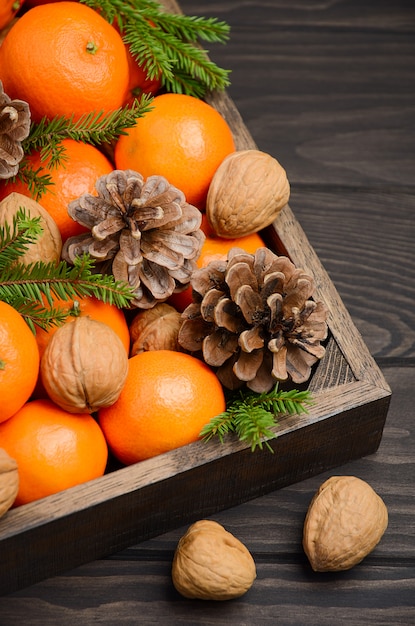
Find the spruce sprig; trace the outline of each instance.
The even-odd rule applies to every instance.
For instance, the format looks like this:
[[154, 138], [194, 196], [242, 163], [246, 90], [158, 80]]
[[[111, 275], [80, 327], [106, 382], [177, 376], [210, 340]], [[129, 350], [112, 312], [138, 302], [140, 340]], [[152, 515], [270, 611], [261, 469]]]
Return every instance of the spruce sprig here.
[[[97, 146], [109, 144], [135, 125], [137, 120], [150, 110], [153, 97], [149, 95], [143, 94], [138, 99], [134, 100], [132, 104], [106, 114], [101, 111], [86, 113], [76, 120], [73, 116], [66, 118], [62, 116], [57, 116], [51, 120], [44, 118], [38, 123], [32, 123], [28, 137], [22, 143], [25, 156], [20, 165], [18, 174], [9, 180], [13, 182], [17, 178], [27, 185], [32, 197], [38, 200], [53, 183], [49, 172], [66, 159], [66, 151], [62, 141], [66, 139], [71, 139]], [[27, 157], [32, 151], [39, 151], [41, 162], [48, 161], [47, 169], [33, 169]]]
[[233, 396], [228, 400], [226, 410], [212, 419], [201, 431], [200, 435], [206, 442], [216, 436], [222, 444], [226, 436], [234, 432], [241, 441], [249, 442], [252, 452], [257, 448], [262, 449], [264, 444], [272, 453], [272, 448], [267, 440], [275, 438], [276, 434], [272, 429], [278, 425], [277, 414], [302, 414], [308, 412], [308, 408], [313, 402], [310, 392], [306, 390], [300, 391], [296, 389], [285, 391], [278, 390], [278, 383], [270, 392], [258, 394], [253, 392], [239, 391], [237, 397]]
[[[68, 118], [57, 116], [51, 120], [44, 118], [37, 124], [32, 123], [28, 138], [24, 140], [23, 145], [26, 154], [34, 150], [40, 151], [42, 159], [51, 157], [51, 168], [58, 161], [63, 149], [60, 143], [65, 139], [71, 139], [98, 146], [116, 140], [121, 134], [125, 134], [126, 129], [134, 127], [138, 117], [141, 117], [151, 109], [152, 96], [143, 94], [131, 104], [106, 114], [101, 111], [87, 113], [76, 119], [72, 116]], [[54, 158], [57, 149], [58, 159]]]
[[160, 2], [153, 0], [80, 0], [85, 4], [99, 11], [110, 23], [116, 23], [122, 34], [125, 42], [129, 44], [131, 52], [152, 80], [160, 75], [162, 86], [171, 92], [188, 94], [201, 98], [210, 90], [224, 90], [229, 84], [229, 71], [219, 67], [207, 57], [207, 51], [197, 44], [200, 41], [224, 43], [229, 39], [229, 24], [212, 17], [208, 18], [167, 12]]
[[[94, 261], [87, 255], [75, 258], [73, 267], [64, 261], [47, 263], [39, 261], [25, 265], [18, 261], [31, 243], [35, 243], [42, 231], [39, 217], [31, 217], [21, 207], [13, 217], [12, 225], [7, 223], [0, 228], [0, 300], [6, 302], [15, 308], [24, 318], [34, 333], [36, 325], [45, 329], [62, 323], [70, 313], [53, 305], [53, 296], [65, 300], [88, 296], [94, 296], [102, 301], [111, 303], [118, 307], [127, 307], [134, 296], [130, 287], [125, 283], [118, 281], [111, 275], [103, 275], [94, 272]], [[49, 306], [45, 306], [45, 299]]]

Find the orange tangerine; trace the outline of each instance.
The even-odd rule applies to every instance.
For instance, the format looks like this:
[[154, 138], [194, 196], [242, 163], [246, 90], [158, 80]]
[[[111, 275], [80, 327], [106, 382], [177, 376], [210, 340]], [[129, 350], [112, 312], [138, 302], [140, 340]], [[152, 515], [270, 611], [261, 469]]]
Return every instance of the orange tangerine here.
[[142, 117], [138, 118], [136, 125], [118, 139], [115, 149], [115, 164], [117, 169], [132, 169], [140, 173], [146, 178], [151, 175], [161, 175], [184, 193], [188, 202], [201, 209], [205, 207], [207, 192], [214, 173], [224, 158], [236, 149], [231, 129], [219, 112], [206, 102], [192, 96], [181, 94], [167, 93], [155, 97], [151, 104], [152, 109]]
[[25, 403], [22, 408], [9, 419], [0, 424], [0, 444], [17, 463], [19, 474], [19, 489], [14, 506], [25, 504], [99, 477], [105, 473], [108, 456], [108, 448], [103, 434], [95, 419], [90, 414], [78, 414], [68, 413], [46, 398]]
[[30, 397], [35, 387], [39, 371], [39, 351], [34, 334], [18, 311], [5, 302], [0, 300], [0, 422], [7, 420], [19, 410]]
[[11, 97], [23, 100], [29, 104], [33, 121], [38, 122], [45, 116], [50, 119], [59, 116], [78, 118], [90, 112], [110, 112], [122, 106], [129, 78], [127, 55], [122, 37], [97, 11], [79, 2], [63, 1], [39, 5], [24, 13], [9, 30], [0, 48], [1, 78], [5, 92]]
[[211, 418], [225, 410], [225, 399], [222, 387], [214, 372], [202, 361], [185, 353], [168, 350], [155, 350], [137, 354], [129, 359], [129, 371], [125, 385], [118, 400], [111, 406], [98, 410], [98, 420], [110, 448], [117, 459], [127, 465], [143, 460], [196, 441], [203, 426], [209, 422]]

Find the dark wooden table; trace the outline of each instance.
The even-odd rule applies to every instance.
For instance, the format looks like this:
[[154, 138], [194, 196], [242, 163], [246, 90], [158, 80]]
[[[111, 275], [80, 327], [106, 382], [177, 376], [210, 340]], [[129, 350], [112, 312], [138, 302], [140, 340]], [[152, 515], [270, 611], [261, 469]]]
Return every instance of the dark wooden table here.
[[[348, 0], [283, 2], [279, 0], [224, 0], [217, 2], [182, 0], [181, 7], [187, 14], [215, 15], [231, 24], [231, 41], [225, 46], [210, 46], [210, 56], [222, 66], [232, 69], [230, 93], [259, 148], [274, 155], [286, 168], [292, 187], [290, 205], [341, 295], [355, 323], [393, 390], [392, 402], [378, 453], [215, 515], [215, 519], [243, 541], [255, 557], [258, 577], [252, 589], [239, 600], [222, 603], [183, 600], [175, 591], [170, 578], [171, 559], [178, 540], [186, 528], [180, 528], [105, 559], [91, 563], [0, 599], [0, 626], [96, 624], [218, 624], [375, 625], [415, 625], [415, 245], [415, 88], [415, 5], [412, 0]], [[369, 482], [385, 501], [389, 511], [389, 526], [380, 544], [362, 563], [346, 573], [313, 574], [301, 547], [302, 525], [308, 504], [317, 487], [332, 474], [353, 474]]]

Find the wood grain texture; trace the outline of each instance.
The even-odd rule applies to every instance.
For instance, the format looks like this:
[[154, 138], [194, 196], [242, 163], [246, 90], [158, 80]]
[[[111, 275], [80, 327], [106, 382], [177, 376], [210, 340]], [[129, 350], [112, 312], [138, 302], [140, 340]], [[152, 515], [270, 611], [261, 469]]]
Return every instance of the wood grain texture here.
[[[181, 7], [187, 14], [214, 15], [231, 23], [231, 41], [225, 46], [209, 45], [210, 56], [225, 67], [232, 68], [230, 93], [257, 146], [278, 158], [287, 170], [292, 188], [290, 206], [369, 348], [394, 392], [378, 452], [365, 457], [213, 515], [251, 549], [257, 564], [258, 578], [249, 593], [238, 601], [218, 604], [186, 601], [173, 590], [170, 577], [171, 558], [184, 526], [131, 547], [107, 559], [98, 560], [0, 599], [0, 625], [72, 625], [74, 619], [83, 624], [256, 624], [412, 626], [415, 622], [415, 434], [413, 412], [415, 400], [414, 229], [414, 132], [415, 6], [412, 1], [316, 0], [205, 1], [183, 0]], [[389, 511], [389, 526], [380, 544], [358, 567], [341, 574], [312, 574], [301, 547], [302, 522], [311, 497], [322, 481], [333, 473], [352, 474], [368, 481], [384, 499]], [[356, 378], [347, 365], [332, 374], [348, 386]]]

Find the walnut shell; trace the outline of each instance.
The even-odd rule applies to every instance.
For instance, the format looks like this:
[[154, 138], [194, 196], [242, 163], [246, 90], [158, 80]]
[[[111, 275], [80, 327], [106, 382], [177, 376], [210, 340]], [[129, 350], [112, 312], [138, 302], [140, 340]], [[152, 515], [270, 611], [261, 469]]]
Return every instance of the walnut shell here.
[[210, 185], [207, 198], [206, 215], [209, 223], [217, 235], [224, 238], [238, 238], [257, 232], [269, 225], [274, 221], [281, 210], [288, 202], [290, 194], [290, 187], [285, 171], [278, 161], [269, 154], [253, 149], [237, 151], [227, 156], [216, 171]]
[[218, 600], [222, 601], [239, 597], [248, 591], [256, 577], [256, 568], [254, 560], [247, 548], [235, 537], [216, 522], [208, 520], [200, 520], [189, 527], [186, 533], [180, 540], [175, 552], [172, 567], [172, 580], [177, 591], [186, 598], [208, 600]]
[[178, 341], [178, 333], [182, 322], [181, 315], [174, 307], [165, 303], [158, 303], [153, 308], [141, 310], [133, 319], [130, 325], [129, 329], [131, 340], [130, 357], [145, 351], [166, 349], [176, 351], [181, 351]]
[[0, 518], [8, 511], [15, 501], [18, 492], [19, 484], [19, 479], [17, 462], [3, 449], [0, 448]]
[[92, 413], [100, 408], [112, 405], [118, 398], [125, 383], [128, 371], [128, 358], [124, 345], [114, 330], [105, 323], [91, 319], [87, 316], [81, 316], [58, 328], [49, 341], [41, 360], [40, 370], [42, 383], [50, 399], [66, 411], [73, 413]]
[[41, 261], [46, 263], [59, 261], [61, 256], [62, 246], [62, 238], [57, 224], [47, 211], [37, 202], [33, 199], [17, 192], [12, 192], [0, 202], [0, 225], [4, 225], [7, 222], [11, 229], [13, 222], [13, 218], [20, 208], [25, 209], [26, 215], [32, 217], [40, 217], [40, 225], [43, 230], [37, 241], [27, 246], [27, 251], [19, 258], [19, 262], [26, 264]]
[[385, 504], [368, 483], [354, 476], [333, 476], [323, 483], [313, 497], [306, 515], [303, 532], [303, 547], [314, 571], [340, 571], [349, 569], [363, 560], [378, 544], [388, 526], [388, 513]]

